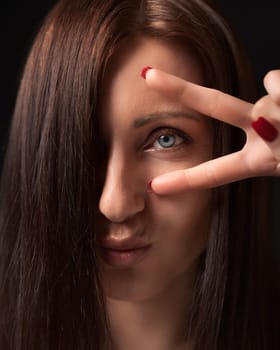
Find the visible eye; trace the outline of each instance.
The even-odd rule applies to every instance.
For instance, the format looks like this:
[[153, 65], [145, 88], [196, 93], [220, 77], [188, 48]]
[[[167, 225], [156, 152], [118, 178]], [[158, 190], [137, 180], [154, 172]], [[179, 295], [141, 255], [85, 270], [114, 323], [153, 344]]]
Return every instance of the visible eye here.
[[161, 135], [156, 142], [158, 142], [159, 145], [164, 148], [168, 148], [174, 146], [176, 143], [176, 136], [171, 134], [167, 134], [165, 135]]
[[192, 141], [191, 137], [186, 134], [180, 130], [173, 128], [162, 128], [162, 127], [153, 131], [149, 136], [146, 142], [145, 143], [145, 149], [148, 150], [161, 150], [170, 149], [181, 146], [181, 145], [190, 144]]

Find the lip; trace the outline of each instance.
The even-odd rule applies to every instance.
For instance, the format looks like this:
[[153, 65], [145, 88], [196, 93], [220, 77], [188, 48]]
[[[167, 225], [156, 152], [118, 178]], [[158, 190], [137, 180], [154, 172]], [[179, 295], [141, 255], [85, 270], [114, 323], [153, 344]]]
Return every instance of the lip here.
[[121, 232], [122, 234], [117, 233], [112, 233], [102, 239], [99, 240], [99, 243], [102, 248], [122, 251], [123, 250], [129, 250], [142, 248], [146, 247], [151, 244], [149, 243], [147, 239], [145, 239], [143, 235], [138, 233], [133, 234], [129, 232]]
[[117, 267], [127, 267], [132, 266], [138, 263], [144, 259], [151, 245], [144, 245], [136, 247], [128, 247], [122, 246], [117, 248], [107, 247], [101, 247], [101, 256], [106, 263], [112, 266]]
[[102, 258], [103, 258], [106, 263], [112, 266], [119, 267], [127, 267], [132, 266], [142, 261], [146, 254], [149, 249], [149, 246], [146, 246], [146, 247], [130, 249], [128, 250], [118, 250], [114, 249], [102, 248], [101, 253]]

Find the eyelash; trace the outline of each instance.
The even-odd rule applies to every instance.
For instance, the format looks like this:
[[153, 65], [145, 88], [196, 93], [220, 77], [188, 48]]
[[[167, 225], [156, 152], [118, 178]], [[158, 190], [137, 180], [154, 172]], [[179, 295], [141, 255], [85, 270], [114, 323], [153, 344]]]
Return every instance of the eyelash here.
[[[181, 130], [171, 127], [159, 127], [151, 132], [147, 138], [144, 144], [144, 148], [145, 150], [164, 151], [174, 150], [174, 148], [179, 148], [180, 146], [192, 144], [193, 140], [190, 136]], [[182, 142], [177, 145], [165, 148], [164, 147], [156, 149], [153, 145], [156, 141], [158, 141], [161, 136], [169, 136], [168, 135], [182, 138]]]

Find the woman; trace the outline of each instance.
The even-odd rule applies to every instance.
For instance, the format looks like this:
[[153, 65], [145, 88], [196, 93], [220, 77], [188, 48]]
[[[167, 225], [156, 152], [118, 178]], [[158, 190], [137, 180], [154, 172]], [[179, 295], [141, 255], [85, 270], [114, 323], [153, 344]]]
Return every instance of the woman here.
[[1, 349], [232, 349], [279, 349], [279, 282], [269, 255], [270, 231], [269, 181], [254, 175], [279, 175], [279, 138], [278, 71], [268, 75], [266, 83], [269, 95], [254, 105], [244, 101], [256, 102], [251, 75], [245, 59], [230, 30], [221, 18], [206, 1], [173, 1], [169, 0], [131, 1], [59, 1], [49, 15], [36, 39], [26, 64], [13, 118], [8, 149], [1, 184], [1, 262], [0, 267]]

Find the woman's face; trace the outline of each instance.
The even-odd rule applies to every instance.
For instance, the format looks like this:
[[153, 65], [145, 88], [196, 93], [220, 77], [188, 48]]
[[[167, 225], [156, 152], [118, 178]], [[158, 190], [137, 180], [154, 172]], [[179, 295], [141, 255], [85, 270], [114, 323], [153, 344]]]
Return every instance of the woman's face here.
[[179, 285], [185, 288], [191, 288], [196, 274], [199, 257], [205, 249], [211, 222], [211, 190], [191, 191], [177, 195], [159, 196], [148, 191], [148, 182], [158, 175], [174, 170], [192, 167], [211, 158], [213, 149], [212, 125], [209, 119], [164, 97], [147, 87], [140, 75], [142, 68], [147, 65], [161, 69], [193, 82], [203, 84], [203, 80], [200, 68], [193, 55], [187, 50], [173, 44], [150, 38], [141, 38], [129, 44], [123, 44], [116, 55], [112, 58], [103, 93], [104, 98], [100, 122], [101, 134], [107, 149], [106, 164], [102, 180], [99, 207], [101, 214], [98, 236], [100, 241], [101, 275], [107, 297], [125, 300], [145, 300], [161, 294], [173, 286]]

